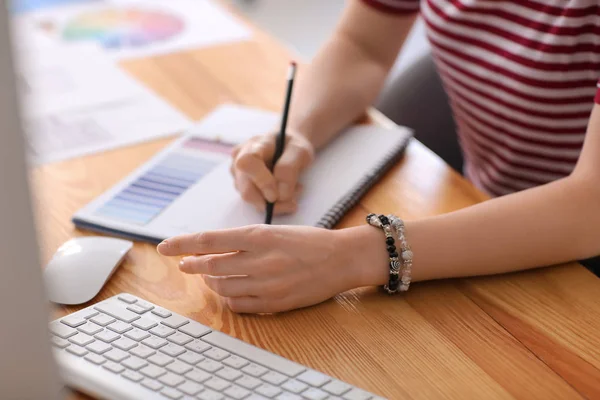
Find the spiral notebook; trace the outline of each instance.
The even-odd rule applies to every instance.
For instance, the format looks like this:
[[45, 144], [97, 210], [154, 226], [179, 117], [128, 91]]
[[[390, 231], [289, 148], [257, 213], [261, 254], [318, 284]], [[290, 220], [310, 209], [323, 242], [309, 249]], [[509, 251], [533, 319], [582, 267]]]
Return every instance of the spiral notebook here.
[[[226, 105], [218, 108], [183, 136], [105, 193], [77, 212], [73, 218], [74, 224], [80, 228], [138, 240], [156, 243], [174, 235], [262, 223], [265, 215], [244, 202], [236, 191], [229, 171], [231, 151], [234, 145], [250, 137], [276, 129], [279, 116], [270, 112], [234, 105]], [[304, 186], [296, 214], [274, 217], [273, 224], [303, 225], [332, 228], [402, 155], [412, 134], [407, 128], [385, 129], [377, 126], [361, 125], [346, 130], [318, 153], [313, 164], [300, 178]]]

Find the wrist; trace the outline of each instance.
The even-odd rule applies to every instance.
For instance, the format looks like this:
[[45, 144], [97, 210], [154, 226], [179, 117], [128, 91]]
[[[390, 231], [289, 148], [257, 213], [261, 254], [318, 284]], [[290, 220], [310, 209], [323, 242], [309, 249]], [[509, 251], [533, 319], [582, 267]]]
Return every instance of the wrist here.
[[366, 225], [357, 227], [345, 229], [339, 231], [344, 264], [343, 264], [347, 270], [350, 281], [351, 287], [374, 286], [384, 285], [388, 281], [389, 275], [389, 257], [386, 250], [383, 233], [379, 229]]

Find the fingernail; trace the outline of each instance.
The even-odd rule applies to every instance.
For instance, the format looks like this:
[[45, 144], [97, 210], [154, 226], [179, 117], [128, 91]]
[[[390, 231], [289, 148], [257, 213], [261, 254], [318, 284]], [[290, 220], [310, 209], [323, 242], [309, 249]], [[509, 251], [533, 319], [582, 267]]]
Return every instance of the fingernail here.
[[179, 268], [184, 268], [185, 264], [185, 260], [183, 259], [181, 259], [179, 263]]
[[163, 240], [157, 247], [157, 248], [159, 251], [167, 249], [169, 246], [169, 244], [167, 240]]
[[289, 184], [285, 182], [281, 182], [278, 186], [279, 194], [280, 199], [287, 199], [291, 197], [291, 188]]
[[272, 203], [274, 203], [277, 199], [277, 192], [272, 188], [266, 188], [264, 191], [264, 193], [266, 200]]

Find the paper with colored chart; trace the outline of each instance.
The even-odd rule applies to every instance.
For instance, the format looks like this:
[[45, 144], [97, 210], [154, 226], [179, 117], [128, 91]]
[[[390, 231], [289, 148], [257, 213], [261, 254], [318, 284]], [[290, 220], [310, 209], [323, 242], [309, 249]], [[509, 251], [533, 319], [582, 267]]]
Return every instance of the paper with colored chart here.
[[[238, 106], [222, 106], [178, 140], [74, 215], [73, 220], [78, 227], [139, 240], [158, 242], [173, 235], [262, 223], [265, 214], [242, 200], [236, 190], [229, 170], [233, 146], [240, 140], [276, 129], [279, 114]], [[318, 154], [313, 164], [300, 178], [305, 190], [298, 203], [298, 211], [292, 215], [275, 217], [274, 224], [331, 226], [381, 175], [402, 152], [411, 135], [410, 130], [399, 128], [390, 130], [374, 126], [357, 126], [347, 130]]]
[[101, 46], [106, 55], [118, 59], [143, 57], [170, 53], [248, 39], [251, 34], [247, 28], [223, 9], [209, 0], [108, 0], [100, 2], [85, 1], [81, 4], [70, 2], [66, 5], [39, 9], [18, 14], [14, 19], [17, 24], [26, 26], [25, 30], [43, 34], [58, 44], [67, 44], [83, 42], [95, 42]]

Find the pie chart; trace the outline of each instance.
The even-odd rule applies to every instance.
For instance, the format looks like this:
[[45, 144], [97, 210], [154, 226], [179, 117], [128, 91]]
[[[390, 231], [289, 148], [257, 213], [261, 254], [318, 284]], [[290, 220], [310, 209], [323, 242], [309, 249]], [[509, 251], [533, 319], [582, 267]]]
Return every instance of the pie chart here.
[[108, 49], [139, 48], [168, 40], [180, 34], [184, 29], [184, 23], [182, 19], [174, 15], [162, 11], [133, 8], [111, 8], [81, 14], [69, 21], [64, 27], [62, 34], [63, 39], [68, 41], [95, 40]]

